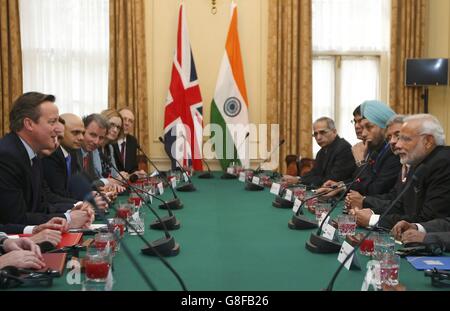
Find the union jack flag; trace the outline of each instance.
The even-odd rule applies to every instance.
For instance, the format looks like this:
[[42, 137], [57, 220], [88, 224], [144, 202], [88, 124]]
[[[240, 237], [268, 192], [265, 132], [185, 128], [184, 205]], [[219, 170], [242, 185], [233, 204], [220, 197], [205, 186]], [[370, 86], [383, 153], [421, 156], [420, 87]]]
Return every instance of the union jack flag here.
[[[203, 114], [203, 104], [193, 55], [189, 39], [188, 31], [183, 4], [180, 5], [178, 23], [177, 46], [175, 54], [169, 91], [165, 107], [165, 122], [164, 120], [165, 147], [166, 151], [171, 153], [174, 159], [181, 160], [183, 166], [192, 166], [194, 170], [203, 170], [202, 159]], [[172, 162], [172, 168], [176, 168], [176, 163]]]

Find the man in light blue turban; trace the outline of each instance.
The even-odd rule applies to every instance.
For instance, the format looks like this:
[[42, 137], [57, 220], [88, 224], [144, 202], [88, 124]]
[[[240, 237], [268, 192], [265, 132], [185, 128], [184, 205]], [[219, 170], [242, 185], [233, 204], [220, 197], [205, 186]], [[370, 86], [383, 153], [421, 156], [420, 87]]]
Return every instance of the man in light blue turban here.
[[[361, 104], [361, 114], [363, 119], [359, 122], [362, 129], [362, 139], [366, 142], [368, 149], [368, 156], [366, 161], [354, 172], [353, 177], [354, 181], [350, 189], [358, 193], [363, 196], [383, 194], [388, 193], [394, 186], [401, 169], [400, 158], [391, 151], [390, 144], [385, 140], [386, 126], [389, 119], [396, 114], [386, 104], [372, 99]], [[334, 185], [337, 181], [327, 181], [323, 187], [329, 187]]]
[[385, 129], [387, 121], [393, 116], [395, 115], [395, 112], [383, 102], [375, 100], [364, 101], [361, 107], [361, 112], [363, 117], [372, 123], [376, 125], [382, 129]]

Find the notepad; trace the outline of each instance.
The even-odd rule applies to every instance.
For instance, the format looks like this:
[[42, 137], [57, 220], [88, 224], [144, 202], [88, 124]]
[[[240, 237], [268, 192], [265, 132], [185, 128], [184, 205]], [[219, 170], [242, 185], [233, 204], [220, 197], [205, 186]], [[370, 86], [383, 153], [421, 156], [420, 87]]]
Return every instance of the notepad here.
[[445, 256], [437, 257], [438, 256], [432, 257], [422, 257], [408, 256], [406, 258], [410, 264], [412, 264], [413, 267], [418, 270], [427, 270], [435, 268], [439, 270], [450, 270], [450, 257], [443, 257]]

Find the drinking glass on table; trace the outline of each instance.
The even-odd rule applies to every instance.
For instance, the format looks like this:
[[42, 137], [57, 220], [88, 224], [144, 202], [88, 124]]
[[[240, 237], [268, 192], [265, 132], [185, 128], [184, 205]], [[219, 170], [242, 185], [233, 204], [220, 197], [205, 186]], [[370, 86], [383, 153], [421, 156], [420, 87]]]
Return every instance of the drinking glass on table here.
[[316, 219], [317, 221], [319, 226], [320, 226], [326, 215], [327, 215], [331, 208], [331, 204], [329, 203], [319, 203], [316, 205], [315, 212]]
[[86, 256], [84, 262], [85, 273], [87, 281], [98, 282], [106, 282], [110, 269], [112, 260], [110, 250], [106, 249], [100, 249], [96, 247], [89, 247], [86, 252]]
[[350, 215], [342, 214], [344, 215], [339, 215], [337, 219], [338, 225], [338, 230], [339, 236], [344, 237], [344, 238], [349, 235], [354, 237], [356, 230], [356, 219], [354, 215]]
[[380, 263], [380, 268], [381, 284], [389, 286], [395, 286], [399, 284], [399, 273], [400, 261], [400, 257], [397, 255], [389, 253], [382, 253]]

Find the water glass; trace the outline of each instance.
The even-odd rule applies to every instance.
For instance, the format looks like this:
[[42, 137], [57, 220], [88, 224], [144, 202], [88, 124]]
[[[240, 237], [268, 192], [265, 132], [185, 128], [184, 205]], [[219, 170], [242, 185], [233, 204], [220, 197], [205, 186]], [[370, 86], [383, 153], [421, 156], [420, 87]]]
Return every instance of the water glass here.
[[128, 204], [120, 204], [117, 210], [116, 215], [118, 217], [124, 219], [128, 219], [131, 215], [132, 207], [133, 206], [127, 203]]
[[349, 235], [354, 237], [356, 230], [356, 219], [354, 215], [339, 215], [338, 218], [338, 232], [340, 236], [345, 237]]
[[382, 285], [395, 286], [399, 284], [399, 277], [400, 257], [397, 255], [388, 253], [384, 253], [381, 257], [380, 266], [380, 271], [381, 283]]
[[108, 275], [110, 271], [111, 263], [111, 254], [109, 250], [104, 249], [102, 250], [95, 247], [89, 247], [87, 250], [85, 259], [84, 264], [86, 279], [95, 282], [106, 282]]
[[305, 199], [306, 195], [306, 186], [299, 186], [292, 189], [293, 193], [293, 195], [299, 199], [299, 200], [303, 201]]
[[128, 220], [130, 225], [128, 229], [130, 235], [143, 235], [145, 231], [145, 223], [144, 218], [145, 214], [142, 208], [136, 207], [135, 207], [132, 215]]
[[320, 226], [326, 215], [327, 215], [331, 208], [331, 204], [327, 203], [318, 203], [315, 209], [315, 215], [319, 226]]
[[385, 254], [394, 255], [395, 253], [395, 240], [393, 236], [389, 233], [379, 232], [374, 234], [374, 252], [373, 256], [375, 260], [377, 260], [381, 261], [381, 260]]

